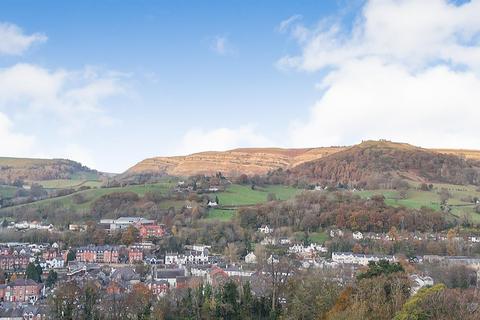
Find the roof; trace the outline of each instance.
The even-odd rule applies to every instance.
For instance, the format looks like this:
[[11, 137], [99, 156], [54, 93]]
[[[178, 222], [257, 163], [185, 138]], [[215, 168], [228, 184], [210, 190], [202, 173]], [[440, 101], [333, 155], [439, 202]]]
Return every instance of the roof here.
[[156, 278], [159, 279], [171, 279], [183, 276], [185, 276], [185, 270], [181, 269], [158, 269], [160, 270], [156, 270]]
[[8, 282], [8, 286], [30, 286], [39, 285], [38, 283], [31, 279], [17, 279], [13, 281], [9, 283]]

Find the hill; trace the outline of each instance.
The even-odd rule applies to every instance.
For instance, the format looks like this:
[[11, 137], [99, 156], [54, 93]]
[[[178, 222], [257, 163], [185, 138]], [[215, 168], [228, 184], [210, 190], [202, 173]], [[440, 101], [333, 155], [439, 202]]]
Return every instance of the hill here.
[[87, 167], [77, 162], [64, 159], [40, 159], [18, 158], [0, 157], [0, 184], [12, 184], [19, 180], [26, 181], [54, 180], [71, 179], [96, 179], [98, 176], [98, 172]]
[[313, 159], [317, 159], [336, 152], [344, 148], [338, 147], [329, 147], [327, 148], [299, 149], [263, 148], [249, 148], [237, 149], [221, 152], [212, 151], [197, 153], [185, 156], [165, 157], [157, 157], [144, 160], [134, 166], [127, 171], [124, 175], [131, 175], [149, 173], [163, 174], [177, 176], [188, 176], [200, 174], [213, 174], [220, 172], [228, 176], [232, 176], [239, 175], [244, 173], [250, 175], [260, 174], [260, 175], [279, 168], [288, 168]]
[[443, 153], [432, 150], [416, 147], [408, 144], [385, 141], [367, 141], [328, 156], [301, 164], [288, 171], [288, 180], [295, 180], [311, 182], [332, 183], [339, 183], [353, 185], [376, 187], [371, 184], [390, 183], [396, 178], [400, 178], [418, 182], [429, 182], [474, 185], [480, 185], [480, 161], [468, 159], [450, 153]]
[[[178, 176], [190, 176], [200, 174], [206, 174], [210, 175], [220, 172], [227, 176], [235, 176], [241, 174], [253, 175], [257, 174], [261, 175], [280, 168], [285, 169], [290, 169], [298, 166], [304, 163], [323, 158], [348, 149], [350, 147], [322, 147], [318, 148], [287, 149], [277, 148], [242, 148], [222, 152], [214, 151], [202, 152], [184, 156], [164, 157], [156, 157], [143, 160], [126, 171], [122, 176], [129, 176], [141, 174], [154, 174]], [[480, 160], [480, 151], [474, 150], [436, 149], [430, 149], [429, 151], [448, 155], [457, 156], [470, 160]]]

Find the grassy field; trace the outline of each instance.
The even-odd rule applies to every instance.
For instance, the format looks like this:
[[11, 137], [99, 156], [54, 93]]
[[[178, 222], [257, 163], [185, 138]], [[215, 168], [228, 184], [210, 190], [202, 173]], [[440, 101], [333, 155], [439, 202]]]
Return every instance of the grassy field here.
[[[230, 221], [234, 218], [236, 211], [235, 209], [240, 206], [253, 205], [266, 202], [267, 200], [268, 194], [273, 193], [278, 200], [286, 200], [291, 198], [301, 191], [301, 190], [290, 187], [274, 185], [262, 187], [257, 187], [253, 189], [249, 186], [233, 184], [227, 188], [224, 192], [220, 192], [215, 195], [219, 198], [219, 208], [210, 209], [208, 214], [205, 220]], [[228, 207], [228, 209], [222, 208], [223, 207]]]
[[[94, 201], [104, 195], [116, 192], [133, 192], [143, 197], [146, 192], [151, 191], [166, 193], [172, 187], [172, 183], [168, 182], [163, 182], [161, 183], [113, 188], [103, 188], [84, 190], [71, 195], [38, 201], [36, 202], [15, 207], [27, 206], [28, 207], [35, 207], [39, 208], [54, 204], [78, 212], [84, 211], [89, 209]], [[161, 207], [167, 208], [172, 206], [179, 207], [185, 202], [181, 201], [168, 200], [161, 204]], [[73, 196], [77, 194], [82, 194], [87, 201], [80, 204], [74, 203]], [[5, 208], [0, 211], [7, 210], [10, 208]]]
[[216, 209], [212, 209], [208, 212], [208, 216], [204, 219], [207, 220], [227, 221], [231, 221], [234, 217], [236, 212], [236, 210], [230, 210], [220, 209], [214, 208]]
[[74, 179], [61, 179], [57, 180], [48, 180], [34, 181], [47, 189], [65, 189], [70, 188], [77, 189], [83, 186], [87, 186], [93, 188], [100, 187], [102, 183], [101, 181], [97, 180]]
[[[322, 244], [327, 240], [330, 238], [326, 232], [312, 232], [310, 233], [309, 234], [309, 241], [312, 243]], [[296, 232], [294, 235], [295, 238], [300, 241], [303, 241], [305, 237], [305, 233], [303, 232]]]
[[238, 206], [259, 204], [267, 201], [267, 197], [269, 193], [273, 193], [278, 200], [286, 200], [292, 197], [301, 191], [301, 190], [290, 187], [274, 185], [276, 186], [256, 187], [253, 191], [250, 186], [238, 185], [235, 184], [228, 187], [226, 191], [217, 194], [221, 206]]
[[15, 194], [17, 190], [17, 188], [12, 186], [2, 186], [4, 185], [0, 186], [0, 198], [12, 198]]
[[465, 201], [467, 197], [480, 197], [480, 193], [475, 186], [462, 186], [442, 184], [435, 184], [433, 191], [425, 191], [414, 189], [407, 190], [406, 199], [401, 199], [398, 191], [386, 190], [379, 190], [357, 191], [356, 193], [365, 198], [370, 197], [375, 194], [383, 194], [385, 198], [385, 202], [389, 205], [394, 206], [405, 206], [403, 207], [418, 209], [422, 207], [427, 207], [439, 211], [441, 202], [438, 192], [443, 188], [447, 189], [451, 193], [452, 197], [448, 200], [448, 204], [452, 207], [451, 213], [457, 217], [461, 217], [465, 214], [469, 215], [474, 223], [480, 223], [480, 214], [475, 213], [473, 203]]

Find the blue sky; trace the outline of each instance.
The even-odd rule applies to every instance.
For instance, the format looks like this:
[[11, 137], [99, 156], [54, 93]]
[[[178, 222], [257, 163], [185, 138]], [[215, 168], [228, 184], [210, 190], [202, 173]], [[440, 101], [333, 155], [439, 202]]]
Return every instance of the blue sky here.
[[[305, 147], [355, 143], [367, 138], [389, 138], [427, 146], [452, 146], [476, 148], [476, 129], [462, 129], [451, 125], [453, 107], [474, 118], [480, 115], [473, 103], [479, 83], [479, 44], [478, 1], [452, 3], [443, 0], [413, 1], [75, 1], [4, 1], [0, 2], [0, 36], [9, 39], [0, 51], [0, 84], [7, 83], [11, 86], [0, 94], [0, 146], [3, 155], [14, 156], [69, 157], [104, 171], [121, 172], [138, 161], [150, 156], [180, 154], [206, 150], [221, 150], [244, 146], [264, 146]], [[446, 85], [449, 97], [431, 97]], [[424, 124], [434, 118], [435, 125]]]

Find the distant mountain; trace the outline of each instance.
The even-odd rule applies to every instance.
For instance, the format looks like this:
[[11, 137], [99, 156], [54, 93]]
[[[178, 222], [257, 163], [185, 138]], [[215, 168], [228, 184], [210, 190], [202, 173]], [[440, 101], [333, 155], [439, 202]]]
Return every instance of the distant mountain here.
[[20, 158], [0, 157], [0, 184], [11, 184], [18, 180], [31, 181], [42, 180], [65, 179], [96, 179], [98, 176], [98, 172], [87, 167], [77, 162], [64, 159], [40, 159]]
[[362, 185], [386, 183], [394, 178], [398, 178], [421, 182], [429, 182], [480, 185], [480, 161], [475, 159], [479, 152], [469, 151], [470, 160], [453, 150], [441, 152], [417, 147], [403, 143], [396, 143], [388, 141], [367, 141], [322, 158], [310, 161], [294, 167], [288, 172], [289, 180], [293, 180], [329, 183], [337, 183]]
[[[303, 169], [293, 170], [297, 167], [304, 168], [310, 167], [306, 163], [317, 160], [323, 159], [353, 148], [355, 147], [329, 147], [294, 149], [268, 148], [247, 148], [237, 149], [221, 152], [213, 151], [197, 153], [185, 156], [163, 157], [156, 157], [143, 160], [126, 171], [123, 176], [131, 176], [143, 174], [148, 174], [182, 176], [190, 176], [200, 174], [213, 174], [220, 172], [227, 176], [236, 176], [242, 174], [253, 175], [257, 174], [262, 175], [277, 169], [288, 169], [296, 174], [303, 175], [307, 173]], [[480, 160], [480, 151], [472, 150], [438, 149], [427, 149], [417, 148], [406, 144], [384, 143], [378, 142], [379, 152], [390, 144], [390, 148], [401, 149], [419, 150], [437, 155], [441, 158], [447, 158], [451, 157], [465, 160]], [[374, 142], [367, 142], [359, 145], [362, 149], [368, 145], [374, 148]]]

